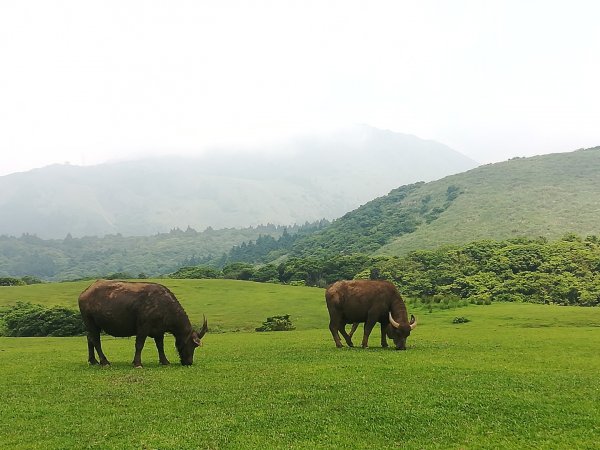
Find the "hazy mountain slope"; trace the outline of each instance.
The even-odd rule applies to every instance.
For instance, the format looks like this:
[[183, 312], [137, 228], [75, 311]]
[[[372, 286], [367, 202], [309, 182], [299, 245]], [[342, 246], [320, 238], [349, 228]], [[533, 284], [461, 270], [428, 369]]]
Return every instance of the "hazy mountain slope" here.
[[147, 235], [190, 226], [196, 229], [242, 227], [271, 223], [286, 225], [325, 218], [332, 219], [400, 185], [422, 180], [432, 180], [477, 166], [475, 162], [441, 144], [406, 135], [360, 126], [329, 135], [314, 136], [274, 145], [260, 152], [236, 153], [229, 149], [221, 149], [198, 159], [173, 158], [167, 159], [151, 159], [86, 167], [61, 165], [0, 177], [0, 234], [17, 235], [30, 232], [44, 238], [64, 238], [68, 232], [74, 236], [116, 234], [133, 235]]
[[600, 234], [600, 147], [592, 149], [513, 160], [484, 166], [428, 183], [421, 183], [399, 188], [358, 208], [335, 221], [327, 228], [296, 243], [292, 253], [298, 255], [359, 252], [380, 254], [401, 255], [411, 250], [433, 248], [446, 244], [459, 244], [481, 239], [505, 239], [522, 236], [555, 238], [571, 232], [583, 235]]
[[[237, 229], [205, 230], [199, 233], [192, 229], [180, 230], [173, 230], [168, 233], [141, 237], [126, 237], [119, 235], [96, 237], [72, 238], [46, 240], [30, 235], [15, 237], [0, 236], [0, 276], [13, 276], [20, 277], [31, 275], [49, 280], [75, 279], [85, 277], [104, 277], [117, 272], [136, 277], [140, 272], [150, 276], [156, 276], [173, 272], [183, 266], [193, 265], [210, 256], [217, 257], [228, 251], [234, 246], [250, 240], [257, 240], [260, 235], [278, 237], [283, 233], [283, 228], [271, 225], [253, 228]], [[296, 232], [298, 227], [289, 229], [290, 234]]]

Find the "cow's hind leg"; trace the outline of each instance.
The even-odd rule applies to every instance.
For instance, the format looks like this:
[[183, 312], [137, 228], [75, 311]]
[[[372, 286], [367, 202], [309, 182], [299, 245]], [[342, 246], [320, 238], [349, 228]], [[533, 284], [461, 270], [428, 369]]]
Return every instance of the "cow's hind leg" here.
[[356, 321], [354, 324], [353, 322], [350, 333], [348, 333], [349, 337], [352, 338], [352, 337], [359, 325], [358, 321], [357, 323]]
[[99, 357], [99, 364], [103, 366], [110, 365], [110, 363], [103, 352], [101, 344], [100, 336], [100, 332], [98, 331], [96, 338], [95, 336], [94, 346]]
[[144, 334], [139, 334], [136, 336], [135, 349], [135, 353], [134, 358], [132, 363], [134, 367], [138, 368], [142, 368], [141, 355], [142, 350], [144, 346], [145, 342], [147, 336]]
[[353, 347], [353, 343], [352, 342], [351, 337], [345, 330], [345, 324], [343, 324], [340, 328], [340, 332], [344, 338], [346, 342], [349, 347]]
[[338, 332], [339, 328], [339, 324], [335, 322], [332, 320], [331, 322], [330, 320], [329, 328], [336, 345], [336, 347], [340, 348], [343, 347]]
[[99, 364], [95, 357], [94, 349], [98, 355], [100, 365], [110, 365], [110, 363], [106, 357], [102, 350], [100, 335], [100, 329], [96, 326], [94, 322], [88, 318], [83, 317], [84, 323], [88, 331], [87, 335], [88, 349], [88, 363], [92, 365]]
[[164, 334], [154, 338], [156, 346], [158, 351], [159, 357], [159, 363], [162, 365], [169, 365], [170, 363], [167, 358], [164, 351]]
[[87, 337], [88, 349], [88, 363], [91, 365], [96, 365], [99, 363], [98, 362], [95, 357], [94, 344], [89, 334], [89, 332]]

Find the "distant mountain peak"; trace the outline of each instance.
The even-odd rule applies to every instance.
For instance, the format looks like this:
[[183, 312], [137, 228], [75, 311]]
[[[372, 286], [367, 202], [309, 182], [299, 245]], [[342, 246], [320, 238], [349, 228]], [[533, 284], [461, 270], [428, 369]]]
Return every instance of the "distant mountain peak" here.
[[429, 181], [476, 167], [477, 163], [442, 144], [364, 125], [357, 125], [331, 133], [312, 135], [272, 144], [269, 148], [246, 148], [235, 153], [233, 148], [194, 157], [149, 158], [81, 167], [68, 165], [55, 165], [33, 171], [0, 178], [0, 234], [17, 235], [30, 233], [47, 238], [62, 238], [70, 232], [74, 237], [120, 233], [124, 235], [148, 235], [189, 226], [197, 229], [243, 227], [264, 224], [288, 225], [338, 217], [364, 203], [400, 186], [418, 181]]

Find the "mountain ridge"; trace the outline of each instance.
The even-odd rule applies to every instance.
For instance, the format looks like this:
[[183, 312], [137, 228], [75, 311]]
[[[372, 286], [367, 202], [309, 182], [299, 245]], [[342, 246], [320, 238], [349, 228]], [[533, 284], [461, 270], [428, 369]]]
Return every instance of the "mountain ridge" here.
[[15, 235], [30, 233], [45, 238], [62, 238], [69, 234], [77, 237], [97, 235], [121, 234], [130, 236], [155, 234], [189, 226], [196, 229], [258, 226], [262, 224], [290, 225], [316, 221], [323, 218], [331, 220], [397, 186], [421, 180], [432, 180], [477, 166], [474, 161], [442, 144], [366, 126], [331, 135], [299, 138], [252, 154], [219, 150], [200, 158], [172, 157], [107, 163], [94, 166], [51, 165], [45, 168], [0, 177], [0, 215], [5, 218], [0, 224], [0, 234]]

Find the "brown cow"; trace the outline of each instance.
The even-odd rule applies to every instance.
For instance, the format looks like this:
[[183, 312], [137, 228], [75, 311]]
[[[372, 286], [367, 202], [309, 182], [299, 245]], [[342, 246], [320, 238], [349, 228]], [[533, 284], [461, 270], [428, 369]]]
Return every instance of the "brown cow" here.
[[365, 322], [362, 348], [368, 347], [369, 336], [376, 322], [381, 323], [381, 347], [387, 347], [386, 334], [394, 341], [397, 349], [402, 350], [406, 349], [406, 339], [417, 324], [415, 317], [411, 315], [410, 323], [405, 304], [395, 286], [388, 281], [374, 280], [353, 280], [349, 281], [339, 281], [326, 288], [326, 302], [330, 317], [330, 330], [337, 347], [343, 347], [338, 332], [342, 334], [348, 346], [352, 347], [351, 335], [346, 334], [345, 325], [349, 323], [354, 324], [351, 333], [355, 331], [357, 322]]
[[207, 331], [207, 322], [205, 317], [203, 327], [198, 332], [194, 331], [187, 315], [173, 293], [165, 287], [156, 283], [98, 280], [79, 295], [79, 306], [82, 318], [88, 332], [88, 339], [89, 364], [98, 364], [94, 352], [95, 348], [102, 366], [110, 364], [101, 348], [100, 335], [101, 330], [115, 337], [136, 336], [135, 351], [133, 362], [134, 367], [142, 367], [141, 354], [147, 336], [154, 338], [158, 351], [160, 364], [170, 364], [164, 352], [164, 333], [169, 332], [175, 336], [176, 346], [182, 365], [192, 365], [195, 348], [201, 345], [201, 339]]

